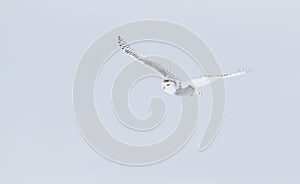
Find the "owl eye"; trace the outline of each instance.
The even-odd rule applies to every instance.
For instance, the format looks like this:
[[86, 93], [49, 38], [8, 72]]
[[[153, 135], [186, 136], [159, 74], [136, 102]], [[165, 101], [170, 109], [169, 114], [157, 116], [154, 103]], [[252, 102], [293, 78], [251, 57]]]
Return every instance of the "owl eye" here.
[[166, 84], [166, 86], [170, 86], [170, 84]]

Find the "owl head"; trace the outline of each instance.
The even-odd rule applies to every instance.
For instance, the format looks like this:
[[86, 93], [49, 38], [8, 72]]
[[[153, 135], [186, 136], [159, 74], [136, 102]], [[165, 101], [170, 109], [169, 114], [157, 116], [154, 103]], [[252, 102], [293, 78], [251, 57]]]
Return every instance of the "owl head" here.
[[170, 94], [174, 94], [175, 93], [177, 88], [178, 88], [176, 81], [169, 79], [165, 79], [164, 81], [163, 79], [162, 85], [162, 89], [166, 92]]

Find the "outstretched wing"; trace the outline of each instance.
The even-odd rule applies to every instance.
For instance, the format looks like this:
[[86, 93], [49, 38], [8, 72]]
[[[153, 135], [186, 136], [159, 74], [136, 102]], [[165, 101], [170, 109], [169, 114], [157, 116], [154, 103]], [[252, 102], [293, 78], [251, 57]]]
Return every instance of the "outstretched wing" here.
[[122, 39], [119, 35], [118, 37], [118, 41], [119, 45], [124, 52], [129, 55], [146, 65], [150, 67], [160, 73], [164, 78], [168, 78], [176, 80], [179, 80], [179, 78], [171, 72], [168, 68], [161, 64], [151, 59], [143, 57], [143, 56], [137, 53], [132, 49], [130, 45], [126, 43], [124, 39]]
[[182, 85], [183, 87], [188, 86], [192, 86], [196, 88], [202, 87], [208, 85], [217, 80], [221, 78], [213, 76], [206, 76], [204, 77], [196, 78], [189, 81], [186, 81], [182, 82]]
[[182, 86], [186, 86], [191, 85], [197, 88], [205, 86], [210, 84], [218, 80], [228, 78], [235, 77], [243, 75], [249, 71], [246, 69], [233, 73], [229, 74], [217, 75], [205, 76], [198, 78], [193, 79], [189, 81], [186, 81], [182, 82]]

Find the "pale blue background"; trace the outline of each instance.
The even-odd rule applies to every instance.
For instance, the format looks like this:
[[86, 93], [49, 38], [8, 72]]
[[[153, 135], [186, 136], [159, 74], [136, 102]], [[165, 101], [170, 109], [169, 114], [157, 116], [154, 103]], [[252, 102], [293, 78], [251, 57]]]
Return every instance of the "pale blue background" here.
[[[299, 183], [300, 156], [299, 139], [300, 120], [299, 113], [300, 95], [299, 78], [300, 58], [299, 54], [300, 28], [299, 24], [300, 14], [300, 3], [296, 0], [263, 0], [241, 1], [237, 0], [177, 1], [172, 0], [162, 1], [155, 0], [149, 1], [74, 1], [58, 0], [46, 1], [30, 0], [26, 1], [0, 0], [0, 132], [0, 183], [10, 184], [27, 183], [147, 183], [195, 183], [218, 184], [228, 183], [232, 184], [245, 183]], [[196, 152], [205, 122], [200, 121], [199, 128], [189, 143], [177, 154], [167, 161], [147, 167], [129, 167], [116, 164], [100, 156], [89, 147], [81, 137], [74, 121], [72, 98], [72, 84], [76, 68], [82, 55], [95, 38], [120, 24], [142, 19], [158, 19], [176, 22], [191, 29], [205, 40], [216, 56], [223, 71], [229, 72], [244, 66], [250, 66], [254, 71], [243, 78], [227, 81], [227, 104], [223, 127], [212, 146], [206, 152]], [[204, 88], [203, 106], [208, 102], [209, 90]], [[143, 107], [146, 103], [136, 104], [132, 102], [133, 107]], [[147, 135], [145, 142], [156, 140]], [[129, 136], [127, 141], [135, 141], [134, 135]], [[140, 49], [149, 53], [155, 50], [149, 51], [145, 47]], [[143, 116], [143, 111], [136, 114]]]

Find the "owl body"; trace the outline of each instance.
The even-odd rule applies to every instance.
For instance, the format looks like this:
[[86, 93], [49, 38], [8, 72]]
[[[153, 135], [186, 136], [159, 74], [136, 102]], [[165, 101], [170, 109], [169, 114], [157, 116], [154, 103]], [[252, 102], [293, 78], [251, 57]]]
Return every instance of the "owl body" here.
[[196, 94], [197, 94], [197, 92], [195, 88], [193, 86], [189, 85], [189, 86], [183, 88], [182, 86], [179, 87], [174, 94], [176, 96], [192, 96]]
[[192, 85], [181, 85], [183, 84], [179, 81], [174, 80], [170, 79], [167, 79], [162, 82], [162, 89], [167, 93], [176, 96], [192, 96], [196, 94], [197, 94], [196, 88]]

